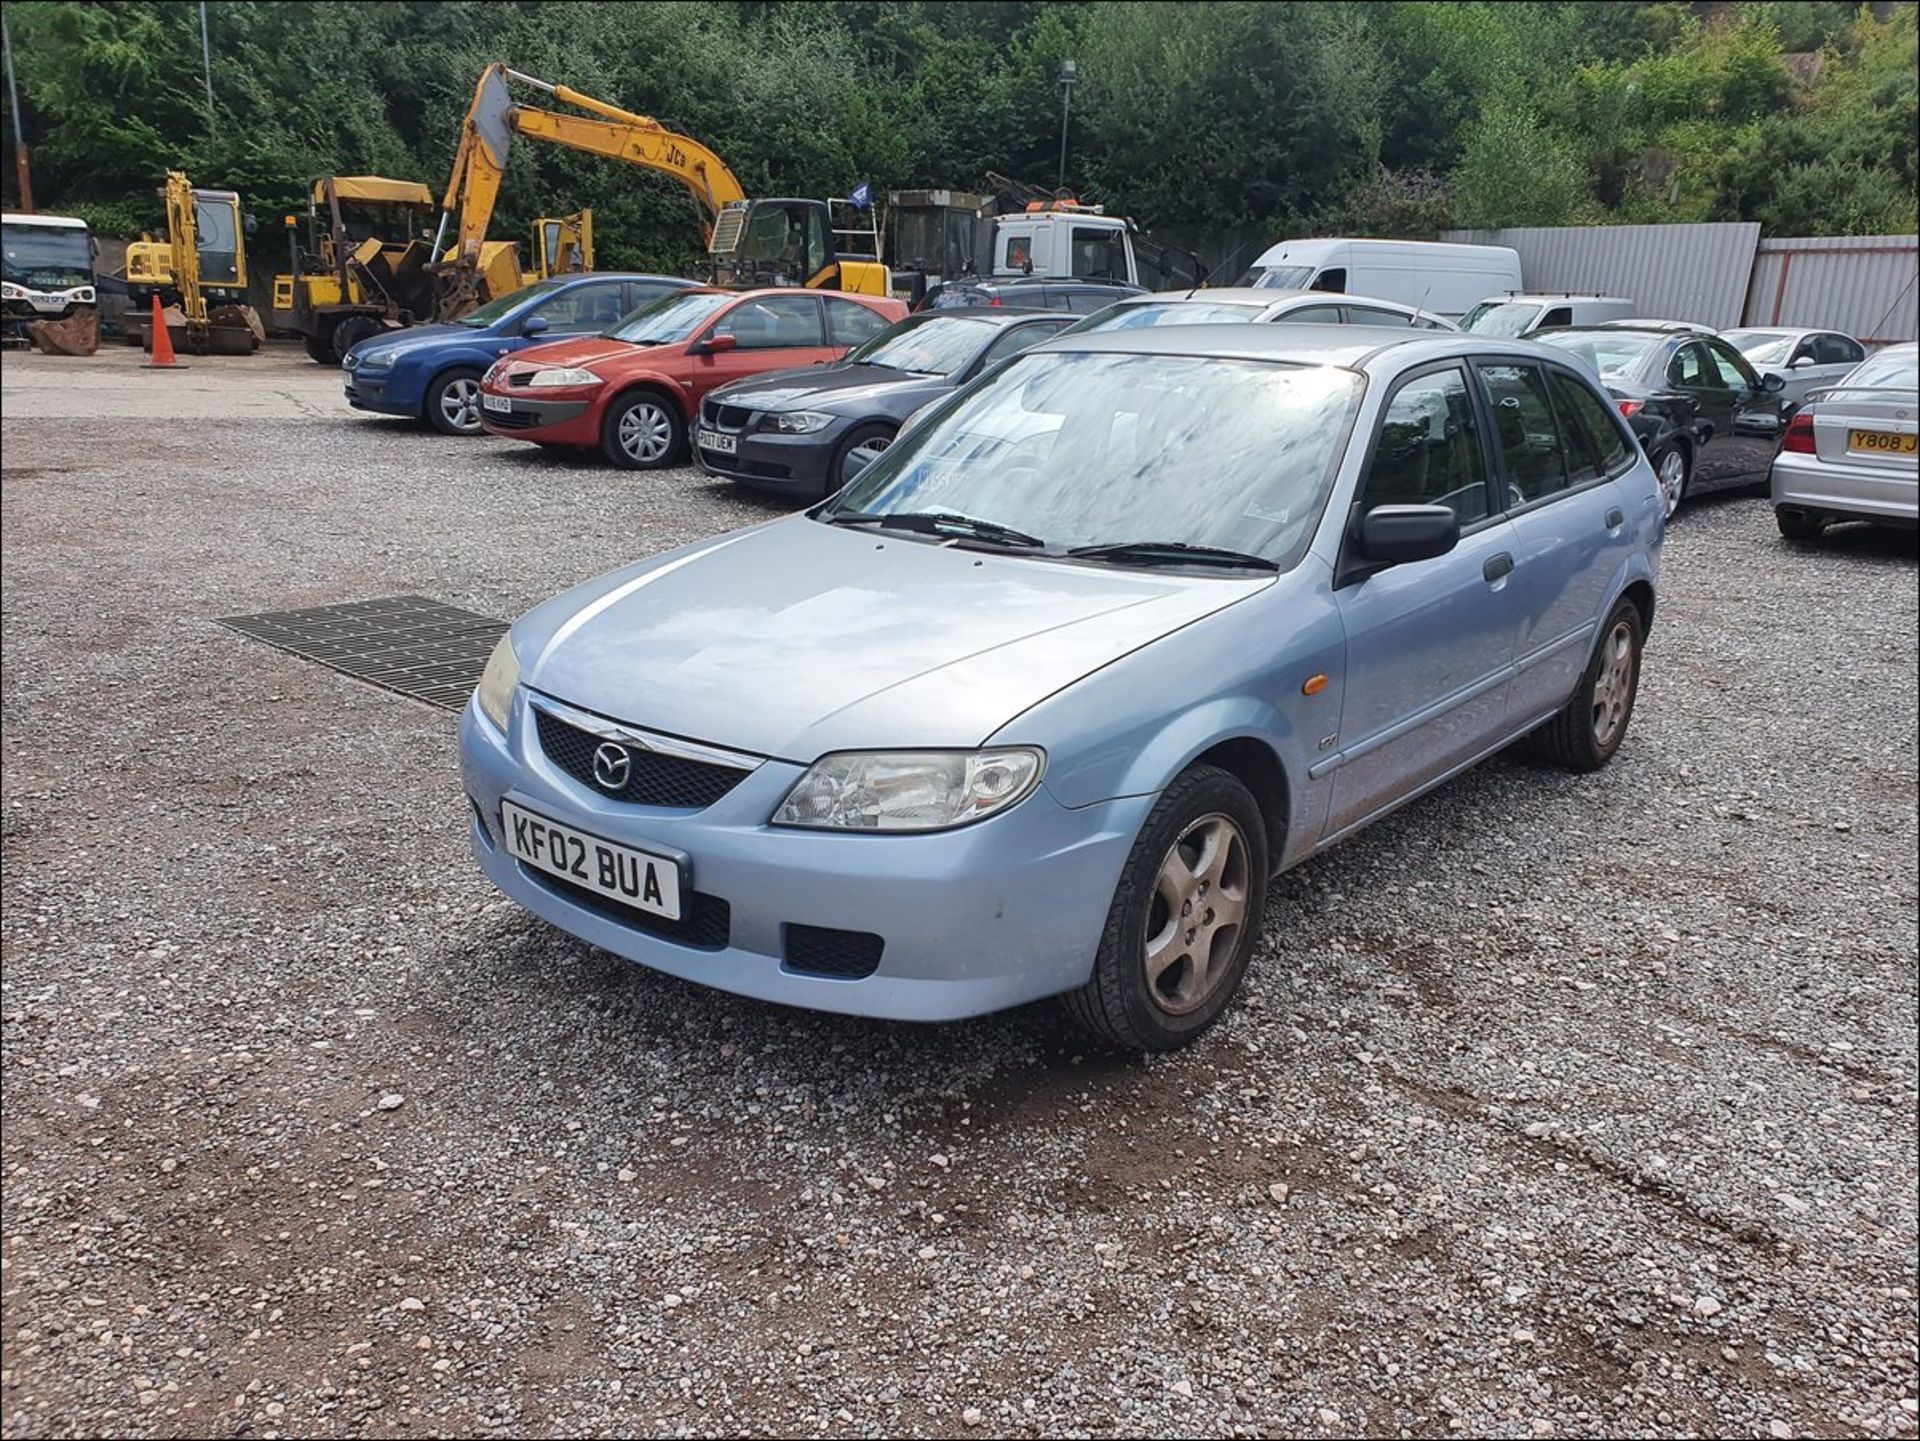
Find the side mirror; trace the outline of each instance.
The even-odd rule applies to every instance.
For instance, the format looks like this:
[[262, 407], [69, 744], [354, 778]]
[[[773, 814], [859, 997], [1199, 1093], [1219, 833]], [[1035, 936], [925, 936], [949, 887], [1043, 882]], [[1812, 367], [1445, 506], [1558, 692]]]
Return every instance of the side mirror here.
[[[1785, 378], [1776, 372], [1766, 372], [1761, 379], [1761, 391], [1776, 394], [1784, 390], [1786, 383]], [[1801, 363], [1796, 361], [1796, 367]]]
[[1802, 369], [1810, 367], [1817, 363], [1814, 357], [1810, 354], [1802, 353], [1792, 359], [1789, 366], [1790, 369]]
[[521, 335], [525, 337], [533, 337], [547, 332], [550, 328], [550, 321], [545, 316], [535, 315], [528, 317], [522, 324], [520, 330]]
[[730, 333], [719, 332], [710, 335], [690, 348], [691, 353], [700, 355], [724, 353], [738, 348], [738, 341], [736, 336]]
[[861, 445], [849, 452], [843, 465], [842, 477], [845, 482], [851, 482], [881, 455], [882, 451]]
[[1450, 507], [1435, 505], [1383, 505], [1366, 512], [1359, 527], [1358, 548], [1368, 561], [1385, 566], [1421, 561], [1447, 554], [1457, 546], [1460, 534], [1458, 518]]

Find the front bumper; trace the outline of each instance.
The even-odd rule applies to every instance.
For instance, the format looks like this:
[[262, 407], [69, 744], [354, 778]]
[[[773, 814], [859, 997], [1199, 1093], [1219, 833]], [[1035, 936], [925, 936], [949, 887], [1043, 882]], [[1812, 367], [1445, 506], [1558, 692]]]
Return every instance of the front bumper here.
[[1920, 526], [1920, 467], [1903, 472], [1884, 467], [1823, 460], [1817, 456], [1783, 451], [1774, 460], [1770, 480], [1771, 499], [1775, 508], [1802, 511], [1826, 517], [1857, 519], [1904, 527]]
[[695, 453], [702, 468], [716, 475], [761, 486], [817, 490], [826, 485], [840, 442], [854, 422], [838, 419], [823, 431], [801, 435], [759, 431], [721, 432], [735, 436], [738, 449], [732, 456], [709, 450], [696, 442], [699, 431], [709, 428], [704, 421], [696, 422]]
[[387, 415], [414, 417], [419, 414], [418, 401], [394, 394], [389, 374], [366, 375], [350, 371], [344, 386], [345, 397], [351, 408]]
[[[459, 722], [462, 776], [470, 802], [470, 841], [482, 869], [498, 888], [528, 910], [591, 944], [675, 976], [755, 998], [834, 1012], [895, 1020], [948, 1021], [988, 1013], [1072, 989], [1087, 980], [1125, 857], [1154, 798], [1138, 796], [1071, 810], [1058, 804], [1043, 785], [1011, 811], [973, 826], [925, 835], [839, 834], [770, 827], [766, 822], [805, 767], [769, 759], [715, 803], [697, 811], [625, 804], [598, 794], [560, 770], [540, 751], [525, 688], [516, 693], [507, 737], [470, 704]], [[500, 837], [500, 802], [506, 798], [608, 840], [688, 857], [686, 892], [726, 903], [723, 944], [710, 932], [701, 944], [623, 919], [616, 909], [575, 899], [511, 856]], [[877, 934], [883, 943], [877, 968], [859, 980], [797, 970], [788, 952], [790, 926]]]
[[[488, 433], [549, 443], [592, 447], [599, 444], [598, 421], [591, 413], [594, 398], [578, 395], [547, 399], [531, 399], [522, 388], [508, 395], [512, 410], [505, 412], [484, 409], [484, 400], [480, 423]], [[483, 390], [483, 397], [507, 394], [499, 391]]]

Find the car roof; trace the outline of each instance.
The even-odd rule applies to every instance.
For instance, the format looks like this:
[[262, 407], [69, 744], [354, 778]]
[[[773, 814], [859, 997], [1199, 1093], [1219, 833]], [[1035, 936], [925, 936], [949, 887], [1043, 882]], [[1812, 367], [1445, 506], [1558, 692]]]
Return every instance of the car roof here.
[[1129, 305], [1159, 302], [1211, 301], [1262, 308], [1295, 295], [1314, 294], [1318, 292], [1247, 287], [1196, 288], [1151, 292], [1122, 296], [1114, 303]]
[[1632, 317], [1596, 322], [1592, 328], [1618, 331], [1622, 330], [1669, 334], [1689, 334], [1713, 337], [1720, 333], [1714, 328], [1699, 323], [1651, 318]]
[[642, 280], [671, 284], [684, 289], [702, 289], [713, 288], [685, 278], [658, 273], [596, 270], [547, 276], [546, 281], [534, 283], [573, 283], [600, 280]]
[[1405, 330], [1334, 324], [1240, 325], [1169, 325], [1168, 326], [1081, 332], [1045, 340], [1028, 352], [1122, 353], [1254, 360], [1358, 368], [1390, 354], [1411, 364], [1471, 355], [1529, 355], [1566, 365], [1567, 352], [1528, 341], [1487, 337], [1452, 331]]
[[1628, 298], [1596, 292], [1538, 292], [1516, 291], [1487, 297], [1487, 301], [1492, 303], [1574, 301], [1602, 301], [1612, 303], [1632, 303]]
[[915, 312], [915, 316], [938, 317], [957, 317], [982, 321], [1004, 327], [1011, 324], [1044, 318], [1079, 319], [1071, 312], [1050, 310], [1037, 306], [951, 306]]

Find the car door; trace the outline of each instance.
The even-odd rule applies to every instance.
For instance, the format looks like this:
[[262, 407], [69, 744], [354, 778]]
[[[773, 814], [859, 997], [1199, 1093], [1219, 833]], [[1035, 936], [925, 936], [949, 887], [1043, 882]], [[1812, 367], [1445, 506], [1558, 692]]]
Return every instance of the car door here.
[[732, 336], [733, 348], [694, 354], [687, 385], [690, 412], [711, 389], [732, 380], [776, 370], [802, 367], [823, 362], [841, 353], [828, 345], [820, 297], [800, 290], [791, 294], [748, 296], [716, 317], [705, 338]]
[[1488, 360], [1475, 366], [1486, 392], [1497, 438], [1498, 479], [1515, 532], [1522, 609], [1515, 644], [1515, 676], [1508, 714], [1515, 728], [1546, 717], [1565, 704], [1585, 668], [1624, 553], [1633, 543], [1623, 498], [1612, 477], [1633, 463], [1628, 441], [1610, 415], [1610, 408], [1571, 372], [1544, 365]]
[[1393, 567], [1337, 584], [1334, 596], [1345, 627], [1347, 666], [1328, 835], [1346, 831], [1483, 754], [1504, 738], [1521, 593], [1514, 525], [1495, 510], [1484, 415], [1463, 364], [1452, 362], [1415, 372], [1398, 383], [1380, 415], [1350, 515], [1351, 528], [1375, 505], [1445, 504], [1454, 510], [1462, 526], [1460, 543], [1446, 555]]
[[1690, 487], [1694, 492], [1735, 481], [1744, 473], [1744, 458], [1734, 438], [1735, 395], [1723, 380], [1704, 343], [1690, 339], [1677, 345], [1665, 369], [1666, 386], [1687, 401], [1694, 413], [1696, 433], [1705, 437], [1696, 454]]
[[616, 280], [589, 281], [567, 287], [532, 308], [515, 322], [513, 334], [502, 338], [500, 351], [504, 354], [571, 335], [593, 333], [612, 327], [627, 310], [623, 282]]
[[1704, 343], [1723, 381], [1733, 395], [1732, 452], [1726, 457], [1730, 465], [1738, 465], [1738, 472], [1729, 472], [1729, 481], [1736, 474], [1745, 481], [1764, 479], [1771, 465], [1782, 429], [1781, 391], [1768, 389], [1758, 372], [1731, 344], [1713, 337]]

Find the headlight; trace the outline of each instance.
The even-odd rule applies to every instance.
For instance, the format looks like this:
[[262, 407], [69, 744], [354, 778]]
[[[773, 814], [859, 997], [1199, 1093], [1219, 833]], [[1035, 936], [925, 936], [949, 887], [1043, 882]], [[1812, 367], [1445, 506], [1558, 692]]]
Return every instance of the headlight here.
[[774, 414], [770, 417], [776, 432], [791, 434], [812, 434], [823, 430], [833, 423], [836, 417], [828, 413], [802, 410]]
[[18, 300], [27, 298], [28, 292], [21, 287], [10, 283], [0, 283], [0, 298]]
[[928, 831], [971, 823], [1014, 805], [1032, 791], [1042, 771], [1043, 754], [1027, 747], [978, 751], [844, 752], [821, 757], [794, 786], [772, 819], [776, 825], [867, 831]]
[[534, 371], [529, 383], [530, 387], [537, 388], [564, 387], [598, 385], [603, 383], [601, 377], [586, 369], [577, 367], [553, 367]]
[[509, 634], [502, 637], [490, 655], [475, 693], [480, 710], [504, 732], [507, 728], [513, 692], [519, 683], [519, 667]]
[[490, 365], [483, 375], [482, 384], [488, 386], [495, 385], [508, 362], [503, 358]]
[[96, 303], [96, 292], [89, 286], [78, 291], [76, 297], [77, 303]]

